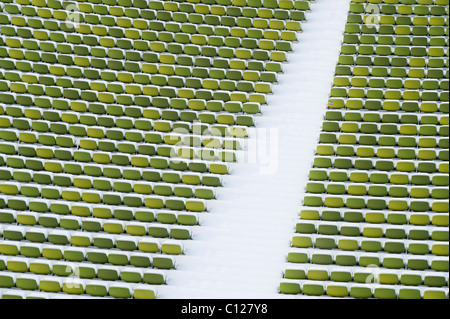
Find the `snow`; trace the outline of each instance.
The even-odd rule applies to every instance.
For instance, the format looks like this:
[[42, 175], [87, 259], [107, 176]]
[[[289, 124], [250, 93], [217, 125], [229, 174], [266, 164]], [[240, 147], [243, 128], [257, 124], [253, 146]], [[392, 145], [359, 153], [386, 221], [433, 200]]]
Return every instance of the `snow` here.
[[256, 129], [251, 132], [243, 152], [239, 154], [239, 162], [232, 165], [231, 175], [224, 177], [223, 187], [217, 191], [217, 200], [208, 201], [208, 213], [200, 214], [200, 226], [193, 229], [193, 240], [184, 243], [185, 255], [177, 257], [177, 270], [170, 272], [166, 286], [158, 287], [158, 298], [226, 298], [235, 299], [262, 298], [282, 298], [278, 290], [299, 211], [327, 103], [340, 47], [350, 0], [319, 0], [311, 3], [312, 11], [307, 13], [307, 22], [302, 24], [303, 32], [299, 34], [299, 42], [294, 45], [294, 52], [288, 55], [289, 62], [284, 67], [284, 74], [279, 76], [279, 85], [273, 86], [274, 93], [262, 110], [263, 115], [257, 118]]

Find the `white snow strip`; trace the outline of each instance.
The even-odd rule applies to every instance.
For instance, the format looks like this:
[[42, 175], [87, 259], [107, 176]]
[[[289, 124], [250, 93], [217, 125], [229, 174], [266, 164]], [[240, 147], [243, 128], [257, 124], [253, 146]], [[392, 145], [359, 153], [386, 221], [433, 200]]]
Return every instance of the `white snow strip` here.
[[[200, 226], [195, 228], [192, 241], [185, 242], [185, 255], [177, 259], [177, 271], [170, 272], [167, 286], [158, 287], [158, 298], [234, 298], [238, 299], [261, 298], [281, 298], [278, 291], [292, 236], [299, 213], [309, 171], [311, 167], [339, 53], [350, 0], [319, 0], [312, 3], [312, 11], [307, 13], [307, 22], [302, 24], [303, 33], [299, 34], [299, 42], [294, 45], [294, 52], [289, 55], [289, 62], [284, 67], [284, 74], [279, 76], [279, 84], [274, 87], [274, 91], [257, 122], [257, 130], [250, 135], [248, 148], [240, 155], [239, 164], [233, 164], [231, 175], [224, 177], [224, 187], [218, 190], [217, 200], [208, 202], [209, 212], [200, 215]], [[269, 157], [276, 165], [276, 170], [268, 174], [267, 167], [250, 163], [249, 149], [256, 140], [257, 135], [262, 135], [265, 128], [268, 137], [278, 135], [276, 143], [267, 145], [270, 151]]]

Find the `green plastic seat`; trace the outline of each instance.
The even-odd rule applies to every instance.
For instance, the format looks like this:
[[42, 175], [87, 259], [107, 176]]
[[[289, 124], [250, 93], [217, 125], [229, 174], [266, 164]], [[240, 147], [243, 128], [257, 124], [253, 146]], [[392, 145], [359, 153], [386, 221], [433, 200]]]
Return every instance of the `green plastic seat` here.
[[295, 295], [300, 293], [301, 291], [300, 285], [298, 283], [282, 282], [284, 283], [280, 283], [279, 290], [280, 293], [285, 294], [293, 294]]
[[350, 296], [354, 298], [358, 298], [365, 299], [371, 298], [373, 296], [371, 288], [362, 286], [358, 286], [354, 285], [356, 286], [352, 286], [350, 290]]

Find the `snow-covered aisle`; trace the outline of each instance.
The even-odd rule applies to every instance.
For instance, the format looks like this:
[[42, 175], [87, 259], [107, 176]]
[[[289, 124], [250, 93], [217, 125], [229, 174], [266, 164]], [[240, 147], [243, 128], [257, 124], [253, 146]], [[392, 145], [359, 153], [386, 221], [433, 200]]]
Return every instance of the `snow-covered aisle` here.
[[[277, 133], [277, 144], [269, 145], [273, 162], [277, 164], [277, 169], [271, 173], [264, 173], [264, 166], [248, 163], [243, 152], [240, 163], [234, 165], [232, 175], [224, 177], [224, 187], [218, 190], [217, 200], [208, 203], [210, 212], [202, 215], [199, 227], [195, 228], [193, 240], [185, 244], [185, 255], [177, 260], [177, 271], [171, 272], [167, 286], [158, 287], [160, 298], [276, 298], [278, 288], [296, 220], [298, 216], [304, 189], [316, 146], [338, 56], [350, 0], [318, 0], [312, 3], [312, 11], [307, 13], [307, 22], [302, 24], [303, 32], [290, 55], [288, 64], [284, 66], [285, 73], [279, 76], [279, 85], [274, 86], [274, 92], [257, 123], [259, 135], [266, 129], [268, 135]], [[254, 133], [249, 140], [256, 141]]]

